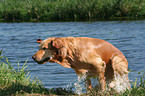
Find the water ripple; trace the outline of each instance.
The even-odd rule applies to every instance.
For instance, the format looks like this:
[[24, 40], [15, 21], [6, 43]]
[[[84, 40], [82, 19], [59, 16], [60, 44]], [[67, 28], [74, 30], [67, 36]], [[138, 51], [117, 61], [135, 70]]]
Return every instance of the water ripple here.
[[47, 63], [43, 65], [39, 65], [31, 59], [32, 55], [38, 50], [39, 43], [38, 45], [36, 41], [39, 37], [41, 39], [45, 39], [51, 37], [68, 37], [66, 36], [82, 37], [86, 36], [87, 37], [99, 38], [108, 41], [117, 47], [124, 53], [128, 60], [129, 64], [129, 69], [132, 70], [129, 74], [130, 81], [131, 80], [135, 80], [136, 76], [139, 78], [139, 74], [136, 74], [137, 72], [145, 70], [145, 64], [144, 66], [145, 59], [144, 55], [145, 53], [144, 49], [145, 47], [145, 21], [104, 21], [102, 22], [98, 21], [96, 22], [64, 22], [42, 23], [0, 23], [0, 49], [2, 49], [6, 52], [3, 54], [7, 57], [14, 67], [15, 68], [19, 67], [18, 66], [18, 59], [20, 59], [19, 61], [21, 68], [27, 59], [28, 59], [27, 63], [28, 65], [27, 70], [30, 71], [30, 75], [39, 77], [39, 79], [43, 81], [45, 87], [49, 88], [56, 87], [63, 87], [70, 83], [75, 83], [77, 79], [77, 77], [74, 71], [75, 70], [65, 68], [55, 63]]

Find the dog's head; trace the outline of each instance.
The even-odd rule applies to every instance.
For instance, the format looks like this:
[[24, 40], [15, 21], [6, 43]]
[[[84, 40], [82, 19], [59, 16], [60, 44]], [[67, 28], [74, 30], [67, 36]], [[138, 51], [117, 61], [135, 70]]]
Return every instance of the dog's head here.
[[62, 56], [60, 55], [62, 55], [60, 50], [63, 48], [63, 44], [61, 40], [58, 38], [49, 38], [43, 41], [41, 39], [37, 39], [37, 43], [40, 43], [39, 48], [39, 49], [32, 57], [36, 63], [37, 62], [39, 64], [43, 64], [47, 62], [54, 62], [57, 58], [58, 61], [62, 61]]

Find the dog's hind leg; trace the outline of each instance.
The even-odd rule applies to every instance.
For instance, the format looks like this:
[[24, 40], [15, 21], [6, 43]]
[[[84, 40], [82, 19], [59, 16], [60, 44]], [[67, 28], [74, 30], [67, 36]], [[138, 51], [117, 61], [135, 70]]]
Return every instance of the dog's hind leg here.
[[113, 58], [111, 60], [112, 65], [114, 72], [118, 72], [121, 76], [125, 74], [126, 74], [130, 73], [128, 71], [128, 64], [129, 63], [125, 62], [125, 57], [124, 59], [119, 56], [113, 56]]
[[124, 59], [122, 58], [120, 57], [122, 56], [116, 55], [114, 56], [113, 56], [111, 60], [111, 64], [113, 69], [114, 74], [112, 82], [109, 84], [109, 88], [110, 87], [114, 89], [118, 89], [115, 91], [123, 91], [127, 88], [128, 90], [130, 87], [128, 76], [128, 72], [129, 74], [128, 69], [128, 63], [124, 57]]

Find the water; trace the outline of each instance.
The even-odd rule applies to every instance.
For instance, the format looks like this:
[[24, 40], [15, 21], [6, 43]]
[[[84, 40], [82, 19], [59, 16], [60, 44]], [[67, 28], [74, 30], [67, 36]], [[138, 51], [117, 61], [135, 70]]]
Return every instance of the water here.
[[29, 70], [32, 77], [37, 76], [38, 76], [38, 79], [42, 80], [43, 83], [46, 88], [60, 87], [66, 87], [67, 85], [72, 83], [72, 84], [77, 82], [77, 76], [73, 70], [65, 68], [55, 63], [47, 63], [43, 65], [39, 65], [34, 62], [31, 57], [38, 49], [38, 45], [35, 41], [39, 38], [44, 39], [51, 37], [60, 37], [65, 36], [65, 37], [69, 36], [80, 37], [89, 37], [98, 38], [106, 40], [114, 45], [122, 51], [127, 58], [129, 63], [129, 67], [130, 71], [129, 76], [130, 81], [135, 81], [135, 77], [139, 80], [141, 76], [142, 75], [137, 73], [140, 72], [145, 71], [145, 63], [144, 65], [145, 59], [145, 21], [105, 21], [101, 22], [97, 21], [98, 22], [64, 22], [42, 23], [0, 23], [0, 50], [2, 49], [6, 52], [3, 54], [7, 57], [14, 67], [15, 68], [17, 68], [18, 64], [18, 60], [19, 60], [21, 67], [24, 63], [28, 59], [27, 65], [28, 64], [27, 70]]

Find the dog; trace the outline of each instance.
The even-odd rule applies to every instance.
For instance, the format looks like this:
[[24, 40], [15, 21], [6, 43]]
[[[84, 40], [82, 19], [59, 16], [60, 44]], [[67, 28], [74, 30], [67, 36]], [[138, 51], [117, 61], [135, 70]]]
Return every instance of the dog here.
[[[99, 82], [100, 88], [101, 90], [105, 90], [106, 88], [106, 84], [109, 83], [108, 85], [112, 88], [120, 81], [115, 81], [115, 74], [119, 74], [121, 76], [125, 76], [127, 80], [126, 82], [129, 82], [128, 76], [127, 74], [129, 73], [128, 68], [128, 64], [127, 60], [121, 51], [114, 46], [110, 43], [104, 40], [94, 38], [84, 37], [59, 37], [61, 38], [56, 37], [52, 37], [47, 39], [46, 39], [43, 41], [40, 39], [37, 40], [37, 43], [40, 43], [39, 47], [39, 51], [35, 53], [32, 57], [36, 63], [37, 62], [39, 64], [43, 64], [47, 62], [53, 63], [57, 63], [64, 67], [74, 69], [74, 70], [79, 77], [83, 75], [84, 74], [86, 74], [86, 81], [87, 89], [92, 90], [91, 79], [92, 78], [97, 78]], [[129, 88], [129, 84], [125, 87]], [[123, 83], [125, 82], [124, 80]]]

